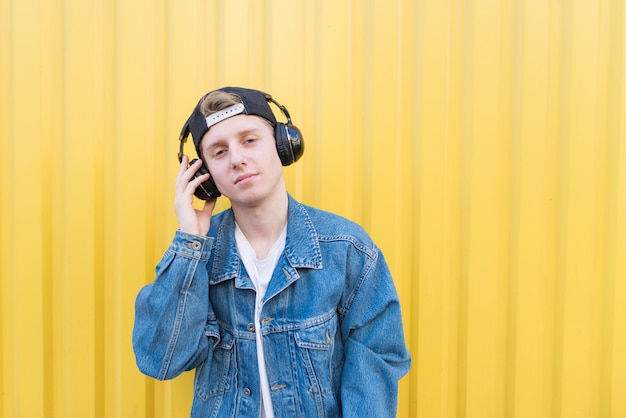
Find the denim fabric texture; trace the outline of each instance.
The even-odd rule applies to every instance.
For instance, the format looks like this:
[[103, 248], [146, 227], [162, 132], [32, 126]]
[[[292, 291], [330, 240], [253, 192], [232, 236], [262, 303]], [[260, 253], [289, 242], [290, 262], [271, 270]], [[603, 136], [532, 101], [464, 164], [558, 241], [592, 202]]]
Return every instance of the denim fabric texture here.
[[[382, 253], [360, 226], [339, 216], [300, 204], [290, 196], [286, 244], [270, 282], [263, 303], [261, 322], [268, 375], [275, 417], [396, 417], [398, 381], [410, 368], [411, 358], [406, 346], [397, 292]], [[254, 327], [255, 289], [238, 255], [235, 242], [235, 219], [230, 209], [213, 216], [208, 236], [189, 235], [178, 231], [157, 267], [155, 281], [141, 289], [136, 300], [133, 342], [138, 368], [145, 374], [161, 380], [174, 378], [183, 372], [195, 369], [194, 394], [191, 417], [259, 417], [261, 400]]]

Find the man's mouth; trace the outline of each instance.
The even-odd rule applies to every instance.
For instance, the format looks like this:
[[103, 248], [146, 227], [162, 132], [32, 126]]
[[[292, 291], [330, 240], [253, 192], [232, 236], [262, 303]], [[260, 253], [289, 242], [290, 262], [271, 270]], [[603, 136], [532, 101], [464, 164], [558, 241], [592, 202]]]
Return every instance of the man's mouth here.
[[245, 174], [237, 177], [235, 181], [235, 184], [239, 184], [240, 182], [244, 182], [249, 179], [255, 176], [253, 175], [255, 174]]

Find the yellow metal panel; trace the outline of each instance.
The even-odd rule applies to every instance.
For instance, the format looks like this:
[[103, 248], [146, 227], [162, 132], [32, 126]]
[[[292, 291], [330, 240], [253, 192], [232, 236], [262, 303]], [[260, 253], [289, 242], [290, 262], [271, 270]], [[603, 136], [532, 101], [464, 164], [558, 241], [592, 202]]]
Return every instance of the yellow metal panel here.
[[[11, 338], [2, 337], [4, 347], [12, 346], [12, 357], [10, 363], [5, 356], [3, 370], [8, 373], [9, 380], [5, 381], [3, 387], [9, 387], [14, 404], [9, 407], [26, 415], [41, 416], [44, 410], [43, 400], [45, 392], [43, 375], [44, 365], [44, 325], [43, 321], [44, 295], [42, 291], [44, 238], [41, 233], [43, 224], [40, 209], [42, 205], [42, 174], [38, 169], [43, 157], [41, 143], [42, 134], [41, 115], [33, 107], [33, 103], [40, 95], [42, 86], [38, 83], [41, 58], [38, 54], [19, 54], [19, 48], [12, 47], [13, 56], [7, 65], [12, 65], [13, 74], [19, 74], [12, 87], [11, 108], [12, 120], [10, 125], [14, 132], [28, 131], [30, 140], [14, 141], [10, 175], [23, 180], [11, 187], [12, 194], [6, 197], [13, 226], [12, 236], [3, 237], [11, 248], [10, 258], [3, 259], [3, 263], [12, 264], [11, 276], [20, 279], [8, 283], [6, 296], [9, 309], [3, 312], [6, 317], [6, 329]], [[39, 49], [40, 28], [13, 24], [12, 40], [35, 52]], [[12, 5], [12, 15], [15, 20], [27, 20], [33, 13], [36, 17], [40, 13], [38, 1], [28, 1]], [[23, 165], [15, 161], [16, 156], [23, 156], [28, 163]], [[38, 402], [32, 402], [31, 398], [37, 398]], [[29, 376], [38, 376], [34, 380]]]
[[[508, 0], [334, 1], [248, 0], [118, 1], [1, 0], [0, 5], [0, 303], [0, 416], [180, 417], [189, 413], [194, 375], [188, 373], [170, 382], [154, 382], [137, 371], [130, 341], [136, 291], [153, 278], [155, 266], [177, 228], [172, 206], [178, 131], [200, 94], [221, 85], [244, 85], [268, 91], [290, 110], [294, 122], [304, 133], [307, 151], [299, 163], [284, 170], [289, 191], [303, 202], [336, 212], [363, 224], [384, 252], [400, 293], [413, 368], [400, 385], [399, 417], [626, 417], [626, 307], [626, 189], [626, 8], [621, 0]], [[220, 198], [220, 211], [229, 204]]]
[[14, 363], [15, 353], [13, 323], [13, 303], [14, 285], [13, 280], [15, 269], [14, 263], [13, 238], [15, 229], [13, 215], [13, 208], [14, 182], [12, 178], [13, 168], [14, 145], [12, 140], [13, 124], [12, 98], [13, 94], [13, 23], [12, 9], [7, 2], [1, 2], [0, 7], [0, 92], [0, 135], [3, 152], [0, 153], [0, 284], [0, 393], [2, 397], [0, 403], [0, 413], [4, 416], [14, 416], [16, 391], [14, 381], [15, 368]]

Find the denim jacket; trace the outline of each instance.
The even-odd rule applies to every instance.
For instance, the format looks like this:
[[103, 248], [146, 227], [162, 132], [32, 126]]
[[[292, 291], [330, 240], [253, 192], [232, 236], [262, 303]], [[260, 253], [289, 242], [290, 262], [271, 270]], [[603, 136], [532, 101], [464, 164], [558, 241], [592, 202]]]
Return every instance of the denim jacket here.
[[[405, 343], [398, 297], [383, 255], [360, 226], [341, 217], [300, 204], [290, 196], [286, 243], [270, 282], [262, 306], [261, 323], [269, 384], [275, 417], [395, 417], [397, 407], [398, 381], [410, 368], [411, 359]], [[261, 398], [254, 328], [255, 290], [236, 249], [233, 213], [230, 209], [213, 216], [208, 236], [189, 235], [177, 230], [173, 241], [156, 268], [156, 280], [140, 291], [137, 297], [133, 341], [137, 364], [141, 372], [160, 380], [173, 378], [185, 371], [195, 369], [192, 417], [259, 417]]]

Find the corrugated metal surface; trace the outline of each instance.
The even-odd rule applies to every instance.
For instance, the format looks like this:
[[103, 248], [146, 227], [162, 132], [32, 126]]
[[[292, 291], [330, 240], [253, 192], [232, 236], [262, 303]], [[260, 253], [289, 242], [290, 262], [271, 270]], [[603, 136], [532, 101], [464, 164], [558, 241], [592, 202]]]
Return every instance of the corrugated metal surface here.
[[152, 279], [154, 267], [177, 228], [172, 207], [178, 130], [200, 93], [225, 84], [252, 86], [270, 92], [289, 109], [305, 136], [307, 150], [302, 160], [286, 170], [289, 191], [302, 201], [346, 216], [363, 224], [386, 253], [401, 295], [409, 344], [415, 359], [411, 374], [401, 382], [400, 417], [626, 417], [626, 96], [626, 8], [621, 0], [226, 1], [1, 0], [0, 5], [0, 197], [0, 294], [0, 412], [3, 417], [179, 417], [189, 413], [192, 374], [164, 383], [144, 378], [136, 369], [130, 342], [134, 297], [141, 286]]

